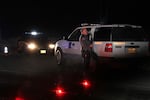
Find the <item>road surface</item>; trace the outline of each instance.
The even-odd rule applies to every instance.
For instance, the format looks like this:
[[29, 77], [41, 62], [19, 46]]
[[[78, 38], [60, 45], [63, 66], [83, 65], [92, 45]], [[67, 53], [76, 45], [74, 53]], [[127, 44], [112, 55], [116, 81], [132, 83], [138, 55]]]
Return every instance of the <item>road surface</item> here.
[[[150, 65], [148, 61], [144, 62], [140, 65], [134, 65], [126, 66], [119, 64], [100, 65], [99, 67], [103, 67], [98, 70], [94, 73], [88, 76], [84, 76], [83, 71], [83, 66], [79, 65], [69, 66], [65, 66], [64, 70], [60, 71], [58, 66], [56, 64], [54, 56], [50, 55], [13, 55], [9, 56], [0, 56], [0, 100], [16, 100], [13, 98], [20, 97], [26, 100], [56, 100], [61, 99], [56, 96], [54, 91], [56, 86], [61, 85], [67, 91], [65, 95], [62, 99], [67, 100], [79, 100], [83, 99], [92, 100], [140, 100], [146, 100], [150, 99]], [[86, 78], [91, 82], [91, 86], [88, 90], [84, 90], [81, 85], [81, 81]]]

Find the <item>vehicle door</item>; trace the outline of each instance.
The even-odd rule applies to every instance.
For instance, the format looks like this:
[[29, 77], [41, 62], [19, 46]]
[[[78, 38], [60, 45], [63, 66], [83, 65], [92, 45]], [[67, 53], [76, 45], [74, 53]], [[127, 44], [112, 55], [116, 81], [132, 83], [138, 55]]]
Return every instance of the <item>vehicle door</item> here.
[[68, 54], [79, 55], [81, 55], [81, 46], [79, 42], [79, 38], [81, 34], [80, 31], [80, 29], [78, 28], [76, 29], [69, 35], [68, 40], [68, 51], [67, 49]]
[[112, 48], [113, 44], [112, 46], [111, 35], [111, 28], [109, 27], [97, 27], [96, 29], [95, 27], [94, 36], [94, 48], [93, 48], [96, 54], [101, 57], [111, 57], [113, 52]]

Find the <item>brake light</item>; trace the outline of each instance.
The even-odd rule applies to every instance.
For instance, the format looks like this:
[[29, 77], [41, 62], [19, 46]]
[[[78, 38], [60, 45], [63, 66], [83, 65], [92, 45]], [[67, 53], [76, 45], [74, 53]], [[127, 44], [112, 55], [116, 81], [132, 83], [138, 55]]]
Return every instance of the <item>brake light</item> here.
[[113, 48], [112, 45], [113, 47], [112, 43], [106, 43], [105, 48], [105, 52], [112, 52]]

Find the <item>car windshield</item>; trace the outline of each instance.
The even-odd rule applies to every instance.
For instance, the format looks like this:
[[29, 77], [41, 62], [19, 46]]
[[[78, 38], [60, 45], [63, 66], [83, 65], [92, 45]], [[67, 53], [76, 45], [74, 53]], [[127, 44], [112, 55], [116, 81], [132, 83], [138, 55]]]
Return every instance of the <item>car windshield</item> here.
[[136, 28], [126, 27], [121, 27], [119, 28], [113, 28], [112, 31], [112, 40], [115, 41], [147, 41], [148, 39], [148, 37], [144, 30], [145, 29], [140, 28]]

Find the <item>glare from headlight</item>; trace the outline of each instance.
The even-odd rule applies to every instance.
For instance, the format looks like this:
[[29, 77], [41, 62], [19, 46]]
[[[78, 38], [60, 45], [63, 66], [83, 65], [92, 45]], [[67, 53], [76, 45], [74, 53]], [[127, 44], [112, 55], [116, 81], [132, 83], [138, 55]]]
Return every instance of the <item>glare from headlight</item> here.
[[36, 36], [38, 33], [34, 31], [30, 33], [32, 34], [30, 35], [32, 35]]
[[32, 50], [34, 50], [36, 48], [36, 44], [34, 43], [30, 43], [29, 45], [28, 43], [28, 48]]
[[49, 48], [52, 49], [54, 49], [55, 45], [53, 44], [49, 44]]
[[7, 54], [8, 52], [8, 47], [4, 47], [4, 53]]

